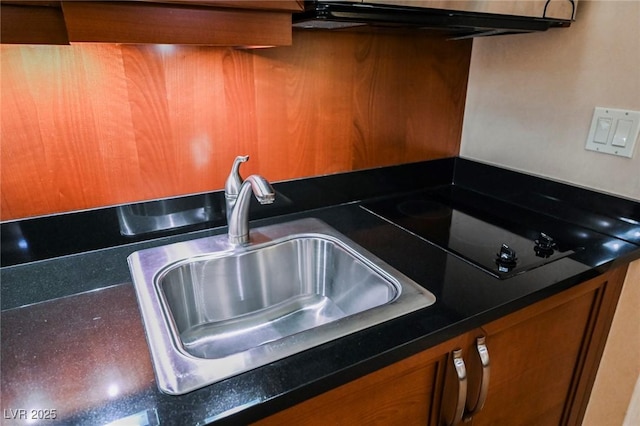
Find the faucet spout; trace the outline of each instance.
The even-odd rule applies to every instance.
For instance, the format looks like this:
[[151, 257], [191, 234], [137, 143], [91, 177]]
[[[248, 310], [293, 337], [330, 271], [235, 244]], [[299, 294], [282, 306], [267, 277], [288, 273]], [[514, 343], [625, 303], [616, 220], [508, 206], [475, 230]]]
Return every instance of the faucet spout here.
[[251, 192], [261, 204], [270, 204], [274, 202], [275, 198], [275, 192], [269, 182], [261, 176], [257, 175], [251, 175], [245, 179], [241, 186], [234, 204], [228, 216], [228, 237], [231, 244], [245, 244], [249, 242], [249, 229], [248, 216]]
[[225, 193], [227, 222], [229, 222], [231, 211], [232, 211], [236, 201], [243, 181], [241, 176], [239, 170], [241, 164], [248, 161], [249, 155], [237, 156], [234, 161], [229, 175], [225, 183]]

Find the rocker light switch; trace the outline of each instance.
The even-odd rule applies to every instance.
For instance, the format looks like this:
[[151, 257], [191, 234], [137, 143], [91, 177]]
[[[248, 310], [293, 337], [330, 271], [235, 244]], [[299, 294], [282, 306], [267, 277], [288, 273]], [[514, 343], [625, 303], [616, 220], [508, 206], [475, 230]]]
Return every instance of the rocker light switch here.
[[585, 149], [609, 154], [631, 158], [633, 153], [634, 146], [640, 132], [640, 112], [608, 108], [596, 107], [592, 118], [592, 122]]
[[631, 120], [627, 120], [619, 119], [611, 144], [614, 146], [625, 147], [629, 137], [631, 130], [633, 122]]
[[609, 133], [611, 126], [612, 119], [608, 118], [600, 117], [598, 119], [594, 136], [594, 142], [604, 144], [606, 144], [608, 139]]

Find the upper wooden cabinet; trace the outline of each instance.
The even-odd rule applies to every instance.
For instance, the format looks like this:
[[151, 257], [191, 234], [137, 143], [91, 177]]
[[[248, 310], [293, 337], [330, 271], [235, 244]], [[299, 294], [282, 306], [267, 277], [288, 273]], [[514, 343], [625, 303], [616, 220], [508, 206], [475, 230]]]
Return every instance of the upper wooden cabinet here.
[[241, 0], [210, 0], [206, 1], [180, 1], [164, 2], [142, 1], [115, 2], [75, 1], [49, 2], [1, 2], [1, 43], [40, 44], [94, 43], [157, 44], [173, 44], [256, 47], [292, 45], [291, 13], [302, 10], [302, 1], [290, 0], [265, 1]]
[[380, 4], [400, 6], [406, 6], [430, 8], [461, 11], [540, 18], [550, 18], [570, 20], [574, 18], [575, 8], [578, 0], [505, 0], [501, 1], [489, 0], [364, 0], [363, 3]]

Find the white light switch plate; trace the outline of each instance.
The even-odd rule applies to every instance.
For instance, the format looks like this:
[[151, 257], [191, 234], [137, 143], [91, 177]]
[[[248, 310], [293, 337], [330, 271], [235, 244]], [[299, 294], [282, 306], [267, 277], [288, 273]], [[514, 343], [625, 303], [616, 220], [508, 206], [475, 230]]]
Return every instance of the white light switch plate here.
[[585, 149], [620, 156], [631, 158], [640, 130], [640, 111], [623, 110], [610, 108], [596, 107], [593, 116], [590, 130]]

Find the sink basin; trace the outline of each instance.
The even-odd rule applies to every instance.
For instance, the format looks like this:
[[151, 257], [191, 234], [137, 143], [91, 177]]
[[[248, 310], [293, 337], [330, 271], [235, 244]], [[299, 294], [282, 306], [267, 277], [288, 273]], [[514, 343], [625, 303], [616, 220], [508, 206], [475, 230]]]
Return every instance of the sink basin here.
[[392, 281], [380, 274], [343, 248], [337, 240], [318, 235], [300, 235], [265, 247], [232, 256], [210, 256], [175, 266], [160, 275], [158, 281], [162, 296], [175, 325], [175, 331], [182, 349], [191, 355], [202, 358], [220, 358], [264, 344], [392, 301], [399, 296], [401, 289]]
[[226, 234], [139, 251], [128, 257], [159, 387], [167, 394], [182, 394], [257, 367], [430, 305], [436, 300], [432, 294], [323, 222], [314, 218], [254, 229], [251, 233], [251, 245], [233, 246], [228, 243]]

